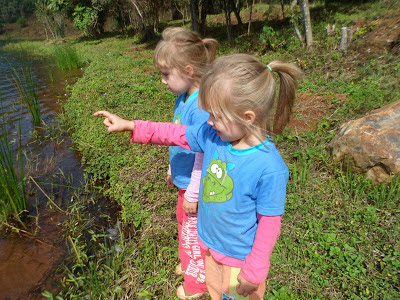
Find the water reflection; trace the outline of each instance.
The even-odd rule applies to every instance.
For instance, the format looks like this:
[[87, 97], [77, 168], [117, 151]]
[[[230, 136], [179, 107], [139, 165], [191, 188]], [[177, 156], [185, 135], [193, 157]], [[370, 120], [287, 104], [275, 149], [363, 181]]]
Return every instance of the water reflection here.
[[[5, 52], [0, 47], [0, 87], [3, 110], [0, 114], [0, 120], [5, 119], [12, 143], [17, 140], [19, 119], [22, 125], [22, 148], [26, 154], [25, 169], [38, 183], [45, 193], [51, 195], [58, 207], [65, 207], [70, 200], [71, 188], [79, 187], [83, 180], [83, 174], [78, 159], [75, 154], [69, 147], [71, 143], [65, 133], [60, 137], [51, 139], [44, 138], [47, 128], [57, 123], [57, 114], [60, 110], [59, 102], [65, 100], [65, 88], [67, 83], [73, 84], [81, 74], [81, 69], [73, 72], [52, 72], [54, 81], [50, 80], [48, 65], [39, 61], [28, 60], [23, 56], [18, 56]], [[46, 196], [31, 184], [29, 204], [28, 229], [17, 234], [6, 231], [0, 239], [0, 299], [23, 299], [36, 298], [40, 293], [42, 289], [56, 290], [54, 275], [56, 268], [60, 265], [66, 254], [65, 244], [60, 234], [60, 228], [65, 216], [49, 209]], [[20, 104], [18, 92], [14, 87], [12, 77], [11, 68], [19, 69], [26, 66], [30, 67], [36, 84], [43, 120], [46, 125], [34, 131], [30, 114], [25, 107]], [[15, 152], [18, 147], [18, 143], [14, 142], [12, 147]]]

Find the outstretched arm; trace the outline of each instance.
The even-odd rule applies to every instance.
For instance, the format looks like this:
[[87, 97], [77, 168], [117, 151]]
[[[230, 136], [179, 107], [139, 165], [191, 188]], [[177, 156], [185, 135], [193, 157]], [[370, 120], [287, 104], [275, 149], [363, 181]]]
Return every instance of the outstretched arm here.
[[131, 143], [150, 144], [154, 144], [170, 146], [180, 146], [186, 149], [190, 150], [185, 134], [186, 125], [181, 125], [169, 123], [163, 123], [137, 120], [133, 121], [129, 121], [107, 111], [98, 111], [92, 115], [95, 116], [105, 116], [104, 124], [108, 127], [108, 132], [116, 132], [131, 131]]
[[106, 118], [103, 122], [108, 128], [109, 133], [110, 132], [114, 132], [133, 131], [134, 129], [134, 122], [123, 119], [118, 116], [107, 111], [97, 111], [97, 112], [92, 115], [95, 116], [103, 116]]
[[185, 133], [186, 125], [181, 125], [169, 123], [164, 123], [147, 121], [135, 120], [134, 123], [134, 130], [132, 131], [131, 138], [131, 143], [150, 144], [155, 144], [169, 146], [180, 146], [186, 149], [191, 150], [188, 144]]

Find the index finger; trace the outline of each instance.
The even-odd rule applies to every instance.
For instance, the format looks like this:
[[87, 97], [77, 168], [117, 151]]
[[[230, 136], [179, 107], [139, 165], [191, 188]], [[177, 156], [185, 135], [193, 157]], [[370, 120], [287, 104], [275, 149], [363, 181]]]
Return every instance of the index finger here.
[[106, 111], [98, 111], [94, 113], [93, 116], [97, 116], [101, 115], [105, 117], [108, 117], [112, 115], [110, 112]]

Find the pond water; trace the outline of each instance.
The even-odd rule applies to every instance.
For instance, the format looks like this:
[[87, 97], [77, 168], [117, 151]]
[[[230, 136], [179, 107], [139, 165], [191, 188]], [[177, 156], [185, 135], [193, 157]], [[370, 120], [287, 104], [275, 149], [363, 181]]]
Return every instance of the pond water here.
[[[49, 127], [57, 123], [57, 114], [60, 110], [60, 102], [69, 97], [65, 93], [66, 84], [72, 84], [84, 73], [81, 69], [70, 72], [59, 72], [55, 70], [50, 71], [48, 65], [42, 61], [26, 60], [26, 55], [17, 55], [5, 52], [1, 48], [3, 46], [0, 42], [0, 90], [3, 109], [0, 113], [0, 119], [5, 118], [14, 152], [18, 151], [18, 125], [21, 119], [22, 143], [22, 148], [26, 156], [24, 169], [37, 183], [43, 192], [30, 180], [29, 185], [29, 210], [26, 230], [17, 233], [8, 226], [0, 238], [0, 299], [38, 299], [43, 289], [54, 292], [58, 291], [57, 279], [54, 275], [67, 255], [66, 241], [61, 234], [61, 228], [65, 215], [56, 211], [49, 206], [45, 193], [49, 194], [55, 203], [62, 208], [70, 204], [72, 191], [82, 185], [83, 175], [78, 156], [70, 149], [71, 143], [66, 134], [56, 139], [43, 138], [48, 135]], [[34, 130], [31, 116], [25, 107], [20, 104], [19, 95], [13, 84], [11, 68], [18, 69], [29, 65], [32, 73], [40, 102], [42, 118], [46, 125]]]

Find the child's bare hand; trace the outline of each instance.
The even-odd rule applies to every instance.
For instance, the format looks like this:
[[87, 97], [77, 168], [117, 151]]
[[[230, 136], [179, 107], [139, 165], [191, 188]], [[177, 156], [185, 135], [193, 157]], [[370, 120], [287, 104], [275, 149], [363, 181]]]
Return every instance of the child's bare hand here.
[[239, 283], [236, 287], [238, 294], [246, 297], [246, 296], [250, 295], [256, 291], [258, 291], [257, 290], [259, 286], [258, 284], [254, 284], [249, 282], [245, 279], [239, 274], [237, 278], [237, 279]]
[[188, 214], [193, 214], [197, 213], [197, 209], [198, 203], [196, 202], [190, 202], [185, 199], [184, 198], [183, 204], [182, 206], [184, 211]]
[[172, 176], [171, 175], [167, 175], [166, 182], [167, 180], [167, 185], [170, 187], [175, 187], [175, 186], [172, 180]]
[[126, 120], [118, 116], [107, 111], [97, 111], [97, 112], [92, 115], [95, 116], [100, 116], [100, 115], [105, 117], [105, 119], [103, 123], [108, 127], [108, 131], [111, 132], [134, 131], [134, 123], [131, 121]]

